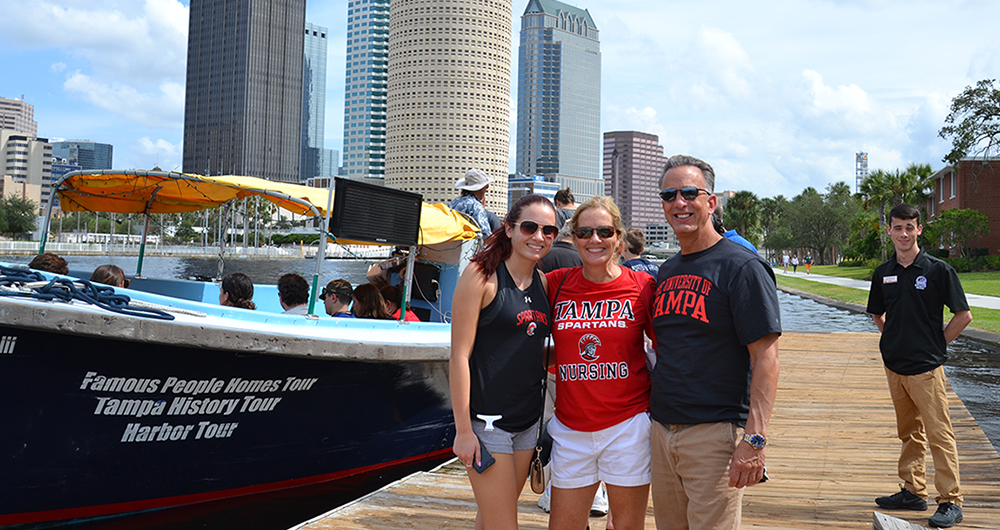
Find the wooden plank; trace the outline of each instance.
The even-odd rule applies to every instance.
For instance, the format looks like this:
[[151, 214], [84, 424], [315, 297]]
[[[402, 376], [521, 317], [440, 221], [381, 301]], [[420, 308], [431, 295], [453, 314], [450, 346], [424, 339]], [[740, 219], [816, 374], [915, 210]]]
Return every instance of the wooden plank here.
[[[781, 372], [777, 399], [769, 434], [768, 459], [769, 483], [748, 488], [744, 498], [743, 527], [775, 530], [872, 528], [875, 509], [874, 498], [898, 491], [896, 467], [900, 443], [895, 434], [895, 418], [878, 349], [878, 335], [843, 333], [788, 333], [781, 338]], [[338, 508], [300, 529], [426, 529], [473, 528], [476, 505], [463, 467], [452, 463], [429, 473], [417, 473], [355, 503]], [[963, 529], [998, 528], [1000, 519], [1000, 457], [949, 385], [951, 413], [959, 448], [962, 484], [965, 496]], [[526, 487], [519, 501], [519, 522], [522, 529], [546, 529], [548, 516], [536, 506], [538, 497]], [[933, 499], [927, 512], [898, 511], [887, 515], [924, 527], [933, 511]], [[591, 530], [605, 530], [605, 518], [591, 518]], [[647, 512], [646, 529], [655, 529], [651, 505]], [[931, 495], [933, 491], [933, 462], [927, 458]]]

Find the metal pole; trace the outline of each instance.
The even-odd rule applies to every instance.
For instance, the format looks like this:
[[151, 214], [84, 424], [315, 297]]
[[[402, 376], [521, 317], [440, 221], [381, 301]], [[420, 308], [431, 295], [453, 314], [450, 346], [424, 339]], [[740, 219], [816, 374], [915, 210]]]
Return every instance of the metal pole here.
[[411, 246], [408, 253], [406, 271], [400, 309], [400, 315], [399, 319], [402, 323], [405, 319], [405, 313], [409, 304], [412, 281], [415, 265], [415, 258], [417, 247]]
[[46, 213], [40, 238], [40, 244], [38, 253], [39, 255], [45, 252], [45, 246], [47, 239], [50, 222], [50, 218], [53, 206], [55, 193], [54, 189], [46, 206]]
[[334, 185], [335, 179], [331, 178], [328, 193], [328, 201], [324, 223], [320, 228], [320, 238], [316, 258], [316, 268], [313, 279], [312, 286], [312, 294], [309, 305], [309, 314], [314, 316], [315, 304], [317, 298], [319, 277], [322, 271], [322, 267], [325, 257], [325, 251], [327, 243], [327, 232], [331, 215], [332, 203], [334, 192]]

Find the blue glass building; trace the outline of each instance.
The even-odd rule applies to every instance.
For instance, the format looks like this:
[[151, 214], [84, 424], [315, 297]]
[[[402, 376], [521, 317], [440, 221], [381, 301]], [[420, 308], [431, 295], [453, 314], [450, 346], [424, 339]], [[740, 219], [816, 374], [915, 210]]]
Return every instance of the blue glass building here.
[[306, 22], [304, 44], [302, 112], [302, 152], [300, 166], [300, 180], [304, 181], [311, 177], [336, 175], [338, 166], [337, 151], [324, 148], [325, 130], [327, 54], [328, 47], [327, 28]]
[[588, 10], [579, 8], [554, 0], [530, 0], [523, 15], [518, 54], [518, 89], [516, 151], [516, 171], [528, 175], [542, 175], [558, 183], [560, 188], [570, 187], [578, 203], [604, 192], [601, 163], [602, 153], [600, 126], [600, 94], [601, 62], [599, 32]]
[[69, 165], [79, 165], [79, 169], [90, 170], [113, 169], [113, 145], [87, 140], [67, 140], [52, 142], [53, 150], [53, 156], [66, 159]]
[[346, 54], [344, 126], [343, 172], [347, 177], [383, 179], [385, 174], [386, 121], [387, 99], [389, 20], [389, 0], [349, 0], [348, 7]]

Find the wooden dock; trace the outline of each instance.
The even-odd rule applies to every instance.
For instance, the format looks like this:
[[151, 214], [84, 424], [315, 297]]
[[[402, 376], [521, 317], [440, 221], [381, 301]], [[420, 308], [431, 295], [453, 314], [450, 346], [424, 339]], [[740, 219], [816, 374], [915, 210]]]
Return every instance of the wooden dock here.
[[[853, 333], [787, 333], [780, 341], [781, 373], [776, 405], [769, 432], [768, 465], [770, 482], [749, 488], [744, 498], [743, 524], [745, 528], [776, 529], [872, 529], [874, 497], [897, 492], [899, 482], [895, 470], [900, 444], [895, 435], [894, 414], [878, 349], [878, 335]], [[463, 467], [453, 463], [429, 472], [416, 474], [295, 528], [311, 530], [332, 529], [472, 529], [477, 508]], [[963, 529], [1000, 529], [1000, 457], [957, 396], [949, 387], [952, 419], [959, 448], [962, 485], [965, 497]], [[548, 516], [536, 506], [538, 497], [526, 487], [519, 503], [519, 522], [522, 529], [546, 529]], [[894, 511], [887, 514], [925, 527], [934, 511], [933, 465], [929, 454], [927, 459], [931, 505], [926, 512]], [[591, 518], [590, 529], [605, 530], [605, 518]], [[650, 505], [645, 528], [655, 529]]]

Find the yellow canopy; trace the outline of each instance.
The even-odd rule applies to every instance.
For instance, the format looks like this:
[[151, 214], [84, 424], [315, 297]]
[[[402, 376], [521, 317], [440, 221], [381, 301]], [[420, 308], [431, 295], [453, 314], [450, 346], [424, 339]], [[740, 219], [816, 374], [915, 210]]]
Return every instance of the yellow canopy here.
[[[204, 176], [171, 172], [149, 171], [123, 171], [105, 170], [76, 172], [68, 174], [54, 186], [60, 200], [60, 208], [65, 211], [91, 211], [121, 213], [172, 213], [189, 212], [218, 207], [230, 201], [251, 196], [261, 196], [283, 209], [301, 215], [325, 216], [329, 190], [245, 176]], [[433, 244], [448, 241], [473, 239], [477, 231], [475, 224], [444, 205], [423, 203], [421, 215], [420, 244]], [[370, 242], [338, 241], [342, 243], [375, 244]]]

